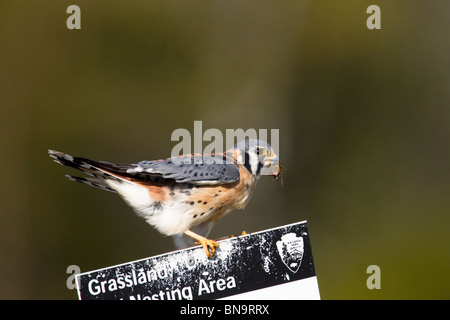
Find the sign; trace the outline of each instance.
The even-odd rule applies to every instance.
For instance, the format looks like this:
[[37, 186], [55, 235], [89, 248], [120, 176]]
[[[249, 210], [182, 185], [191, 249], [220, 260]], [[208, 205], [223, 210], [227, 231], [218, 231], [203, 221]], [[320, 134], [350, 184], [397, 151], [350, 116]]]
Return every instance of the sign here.
[[207, 258], [201, 245], [161, 255], [77, 275], [77, 289], [80, 300], [189, 300], [224, 299], [320, 299], [318, 285], [313, 260], [307, 222], [301, 222], [259, 232], [219, 241], [220, 246], [212, 259]]

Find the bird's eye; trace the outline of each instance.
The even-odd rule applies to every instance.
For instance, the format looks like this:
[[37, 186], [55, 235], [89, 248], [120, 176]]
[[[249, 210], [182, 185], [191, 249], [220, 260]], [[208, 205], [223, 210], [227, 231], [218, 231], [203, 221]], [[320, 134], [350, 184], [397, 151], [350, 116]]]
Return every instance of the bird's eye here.
[[264, 155], [266, 153], [266, 149], [258, 147], [255, 149], [256, 156], [257, 155]]

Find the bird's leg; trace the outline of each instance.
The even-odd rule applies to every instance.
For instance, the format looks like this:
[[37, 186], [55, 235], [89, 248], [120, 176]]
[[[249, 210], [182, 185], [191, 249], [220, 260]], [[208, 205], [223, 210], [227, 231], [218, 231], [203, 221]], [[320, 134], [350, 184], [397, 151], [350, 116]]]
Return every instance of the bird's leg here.
[[212, 258], [214, 256], [216, 247], [219, 247], [219, 245], [216, 241], [208, 239], [193, 232], [189, 230], [187, 230], [183, 233], [195, 239], [202, 245], [205, 252], [208, 257], [208, 258]]

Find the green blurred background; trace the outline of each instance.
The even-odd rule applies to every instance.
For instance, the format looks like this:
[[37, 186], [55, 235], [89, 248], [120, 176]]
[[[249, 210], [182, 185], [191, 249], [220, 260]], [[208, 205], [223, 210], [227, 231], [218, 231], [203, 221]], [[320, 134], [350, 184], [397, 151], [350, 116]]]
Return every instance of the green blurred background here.
[[[172, 251], [173, 244], [137, 217], [118, 196], [68, 181], [63, 174], [74, 172], [53, 163], [46, 153], [49, 148], [95, 159], [123, 163], [167, 157], [176, 143], [170, 140], [172, 130], [179, 128], [193, 129], [193, 120], [203, 120], [203, 128], [280, 129], [280, 154], [285, 167], [284, 188], [269, 178], [262, 179], [245, 211], [236, 212], [221, 220], [213, 230], [212, 238], [245, 231], [252, 232], [308, 219], [320, 292], [323, 299], [450, 299], [450, 58], [450, 1], [319, 1], [106, 1], [4, 0], [0, 2], [0, 133], [2, 181], [0, 185], [0, 299], [78, 299], [75, 291], [66, 288], [66, 267], [74, 264], [87, 271]], [[381, 30], [366, 29], [366, 8], [373, 3], [381, 6]], [[81, 30], [66, 29], [66, 8], [73, 3], [81, 7]], [[381, 290], [366, 289], [366, 268], [374, 263], [381, 268]]]

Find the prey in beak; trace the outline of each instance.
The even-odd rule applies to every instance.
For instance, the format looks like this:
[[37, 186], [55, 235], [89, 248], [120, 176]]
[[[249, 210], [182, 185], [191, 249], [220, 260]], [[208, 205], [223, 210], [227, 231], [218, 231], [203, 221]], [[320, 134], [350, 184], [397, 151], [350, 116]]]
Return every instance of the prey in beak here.
[[271, 174], [269, 174], [269, 175], [273, 176], [276, 181], [281, 180], [282, 185], [282, 168], [281, 164], [278, 159], [277, 155], [276, 155], [272, 153], [265, 161], [264, 163], [264, 167], [271, 168]]
[[272, 175], [275, 179], [277, 181], [281, 179], [282, 179], [282, 167], [280, 163], [278, 163], [272, 167]]

